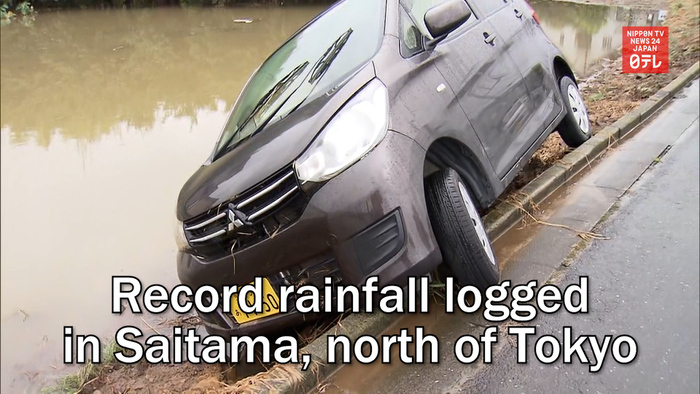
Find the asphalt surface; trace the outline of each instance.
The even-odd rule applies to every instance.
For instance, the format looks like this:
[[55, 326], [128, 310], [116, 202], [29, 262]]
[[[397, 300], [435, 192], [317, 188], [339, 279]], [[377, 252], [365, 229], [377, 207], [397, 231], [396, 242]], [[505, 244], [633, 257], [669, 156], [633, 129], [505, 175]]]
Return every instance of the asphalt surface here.
[[[562, 286], [578, 281], [580, 275], [590, 276], [589, 302], [590, 314], [570, 316], [563, 311], [553, 315], [542, 315], [531, 324], [537, 326], [537, 337], [550, 333], [562, 340], [562, 327], [572, 325], [574, 338], [580, 335], [632, 335], [638, 342], [638, 357], [629, 365], [618, 365], [608, 354], [602, 372], [588, 373], [588, 365], [563, 365], [561, 359], [550, 365], [541, 364], [533, 356], [531, 343], [527, 365], [517, 364], [515, 350], [508, 337], [502, 337], [494, 350], [494, 363], [489, 365], [479, 362], [463, 364], [456, 360], [452, 347], [462, 335], [480, 336], [489, 324], [480, 314], [445, 314], [443, 302], [431, 304], [430, 314], [412, 314], [401, 317], [383, 334], [396, 334], [400, 329], [421, 326], [440, 341], [440, 364], [402, 364], [397, 357], [388, 364], [374, 363], [367, 365], [355, 363], [343, 366], [327, 382], [326, 393], [451, 392], [562, 392], [579, 389], [583, 392], [637, 391], [642, 392], [698, 392], [698, 108], [700, 104], [700, 82], [696, 80], [621, 145], [609, 151], [581, 176], [540, 205], [539, 219], [567, 227], [528, 224], [511, 229], [494, 243], [502, 278], [521, 285], [534, 279], [543, 284], [556, 270]], [[595, 241], [565, 270], [561, 266], [581, 239], [572, 229], [598, 232], [612, 238], [605, 241]], [[603, 216], [609, 219], [595, 228]]]
[[[590, 374], [587, 366], [576, 361], [565, 365], [560, 360], [547, 366], [534, 358], [534, 341], [528, 342], [528, 365], [516, 365], [516, 348], [510, 344], [504, 348], [493, 365], [483, 369], [457, 391], [511, 393], [534, 392], [651, 392], [696, 393], [700, 391], [699, 346], [700, 295], [698, 290], [700, 255], [698, 243], [700, 237], [699, 183], [700, 175], [698, 125], [697, 119], [681, 136], [663, 158], [645, 173], [620, 200], [618, 210], [596, 229], [612, 239], [594, 242], [577, 257], [562, 279], [560, 287], [579, 282], [581, 276], [589, 276], [590, 314], [576, 315], [561, 312], [536, 319], [537, 336], [551, 334], [562, 340], [562, 327], [573, 326], [574, 335], [595, 334], [601, 339], [605, 335], [631, 335], [638, 343], [638, 356], [631, 364], [621, 365], [608, 355], [600, 373]], [[593, 355], [588, 347], [586, 355]]]

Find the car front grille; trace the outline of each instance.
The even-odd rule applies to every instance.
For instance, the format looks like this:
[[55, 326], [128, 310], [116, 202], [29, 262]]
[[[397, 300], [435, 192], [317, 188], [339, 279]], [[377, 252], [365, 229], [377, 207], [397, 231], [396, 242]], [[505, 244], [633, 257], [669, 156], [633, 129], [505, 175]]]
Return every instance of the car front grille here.
[[301, 191], [293, 168], [289, 166], [248, 190], [233, 200], [225, 203], [191, 220], [184, 222], [185, 234], [190, 245], [198, 256], [207, 259], [216, 258], [246, 248], [271, 237], [298, 219], [301, 215], [306, 204], [306, 197]]
[[[272, 276], [267, 277], [279, 295], [281, 286], [293, 286], [298, 289], [302, 285], [312, 285], [321, 289], [324, 285], [324, 281], [326, 277], [332, 278], [332, 283], [334, 287], [343, 283], [341, 273], [336, 260], [327, 256], [318, 256], [313, 259], [296, 266], [288, 268]], [[200, 317], [206, 325], [213, 326], [218, 329], [223, 330], [227, 330], [234, 329], [240, 326], [231, 315], [223, 312], [223, 304], [224, 300], [222, 299], [217, 307], [214, 311], [207, 313], [197, 311]], [[291, 306], [291, 310], [295, 310], [295, 305], [298, 295], [294, 293], [288, 295], [287, 303]], [[211, 299], [206, 296], [204, 298], [205, 305], [210, 305]], [[322, 297], [321, 309], [323, 311], [326, 299]], [[332, 293], [333, 300], [337, 295], [335, 289]]]

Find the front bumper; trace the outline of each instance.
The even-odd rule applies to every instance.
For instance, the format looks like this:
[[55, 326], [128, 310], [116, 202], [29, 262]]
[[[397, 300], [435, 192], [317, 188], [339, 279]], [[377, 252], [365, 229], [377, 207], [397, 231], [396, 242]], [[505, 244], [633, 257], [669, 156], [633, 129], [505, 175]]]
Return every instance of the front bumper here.
[[[178, 253], [178, 274], [181, 282], [192, 287], [207, 285], [218, 286], [251, 283], [256, 276], [268, 277], [277, 285], [300, 272], [318, 272], [317, 276], [307, 275], [313, 283], [323, 284], [323, 275], [332, 275], [345, 285], [363, 283], [368, 276], [378, 276], [380, 284], [404, 284], [409, 276], [423, 275], [437, 266], [442, 258], [428, 218], [423, 188], [423, 168], [425, 152], [415, 141], [391, 130], [382, 142], [364, 158], [325, 184], [313, 194], [298, 221], [266, 240], [228, 256], [211, 261], [204, 261], [186, 252]], [[294, 311], [263, 318], [239, 325], [230, 317], [219, 311], [201, 317], [209, 333], [224, 335], [265, 335], [313, 318]], [[393, 255], [377, 260], [367, 253], [368, 233], [372, 231], [372, 226], [389, 217], [395, 217], [398, 212], [402, 232], [403, 245], [390, 251]]]

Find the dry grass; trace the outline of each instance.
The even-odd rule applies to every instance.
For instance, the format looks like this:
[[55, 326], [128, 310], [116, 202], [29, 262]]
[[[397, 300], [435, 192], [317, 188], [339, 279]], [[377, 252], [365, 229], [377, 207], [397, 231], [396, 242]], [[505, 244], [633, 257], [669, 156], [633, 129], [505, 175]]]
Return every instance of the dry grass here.
[[347, 312], [343, 314], [338, 314], [335, 318], [322, 319], [309, 323], [301, 327], [296, 327], [295, 332], [299, 340], [299, 346], [303, 347], [311, 343], [317, 338], [332, 329], [335, 331], [335, 335], [337, 335], [338, 331], [342, 329], [342, 320], [347, 316]]
[[563, 157], [570, 149], [564, 143], [558, 133], [553, 133], [546, 139], [542, 145], [534, 154], [528, 163], [516, 177], [508, 188], [506, 194], [523, 187]]
[[671, 63], [679, 64], [686, 67], [698, 60], [698, 53], [700, 46], [700, 2], [691, 0], [675, 0], [671, 2], [671, 10], [665, 24], [669, 26], [670, 45], [669, 54]]
[[[671, 0], [670, 9], [665, 25], [669, 26], [669, 74], [622, 74], [622, 58], [602, 64], [599, 71], [579, 82], [580, 87], [589, 112], [592, 128], [596, 132], [613, 123], [654, 94], [699, 60], [700, 32], [700, 3], [696, 0]], [[558, 134], [552, 134], [535, 154], [509, 187], [506, 194], [521, 188], [564, 156], [569, 151]]]
[[529, 219], [536, 224], [563, 229], [574, 232], [578, 236], [584, 240], [589, 241], [594, 239], [601, 240], [606, 240], [610, 239], [609, 237], [589, 231], [579, 230], [567, 225], [548, 222], [540, 219], [530, 212], [531, 210], [536, 213], [536, 208], [528, 210], [523, 204], [522, 202], [515, 198], [507, 198], [505, 202], [521, 211], [524, 215], [524, 217]]
[[590, 113], [591, 122], [597, 129], [602, 128], [612, 123], [670, 82], [698, 60], [700, 37], [700, 4], [694, 0], [671, 0], [670, 5], [670, 12], [664, 24], [669, 27], [669, 74], [623, 74], [621, 59], [608, 63], [597, 73], [583, 80], [581, 84], [583, 94]]
[[303, 377], [299, 369], [294, 365], [276, 365], [269, 370], [238, 381], [231, 385], [221, 383], [221, 388], [220, 393], [240, 393], [244, 394], [249, 393], [272, 393], [280, 391], [277, 387], [291, 385], [295, 387], [299, 386]]

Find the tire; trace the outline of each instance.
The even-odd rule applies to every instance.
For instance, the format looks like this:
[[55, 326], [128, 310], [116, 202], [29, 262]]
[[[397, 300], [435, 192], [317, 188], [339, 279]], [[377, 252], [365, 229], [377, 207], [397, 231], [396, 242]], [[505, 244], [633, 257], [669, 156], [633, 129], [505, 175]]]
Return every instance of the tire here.
[[569, 147], [576, 148], [582, 144], [590, 138], [590, 123], [587, 110], [585, 104], [576, 84], [570, 77], [565, 76], [560, 79], [559, 85], [566, 112], [565, 116], [558, 127], [558, 131], [562, 139]]
[[454, 170], [448, 168], [431, 175], [426, 180], [426, 200], [432, 226], [443, 256], [443, 262], [452, 271], [459, 285], [473, 285], [482, 290], [499, 282], [499, 273], [496, 258], [478, 212], [465, 184]]

